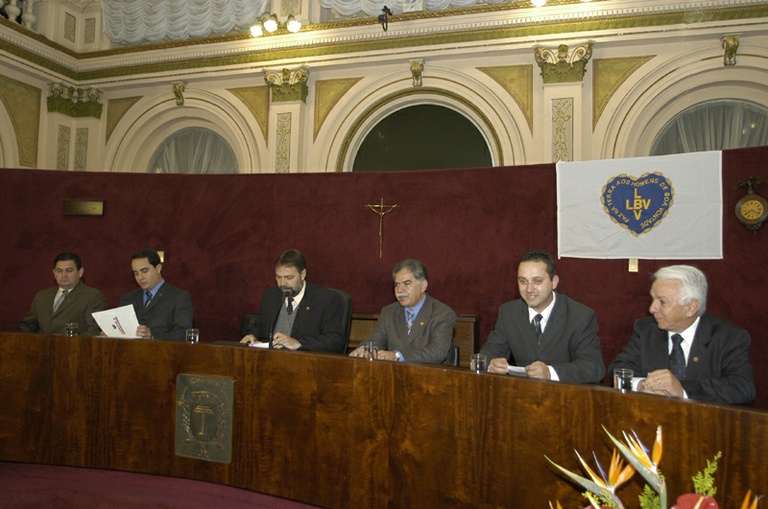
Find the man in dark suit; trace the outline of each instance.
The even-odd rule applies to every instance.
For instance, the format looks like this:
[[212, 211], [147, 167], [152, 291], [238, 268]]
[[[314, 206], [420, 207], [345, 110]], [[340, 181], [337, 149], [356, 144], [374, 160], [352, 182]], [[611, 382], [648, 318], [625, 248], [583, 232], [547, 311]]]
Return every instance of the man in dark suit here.
[[593, 310], [555, 291], [559, 281], [553, 259], [547, 252], [535, 250], [524, 254], [518, 266], [518, 283], [520, 299], [501, 304], [496, 324], [480, 352], [490, 359], [488, 371], [503, 374], [507, 374], [510, 364], [524, 368], [527, 377], [575, 383], [598, 383], [604, 378], [605, 368], [598, 336], [598, 324]]
[[78, 323], [81, 335], [99, 335], [100, 329], [91, 313], [107, 309], [107, 297], [100, 291], [85, 284], [81, 279], [84, 272], [80, 258], [76, 253], [60, 253], [55, 259], [53, 273], [58, 286], [42, 290], [35, 295], [30, 309], [19, 324], [19, 329], [24, 332], [39, 332], [49, 334], [65, 334], [67, 323]]
[[306, 262], [304, 257], [298, 250], [292, 249], [280, 254], [274, 262], [275, 276], [277, 285], [265, 289], [261, 299], [259, 317], [252, 330], [240, 340], [245, 343], [264, 342], [272, 341], [272, 348], [296, 350], [324, 351], [342, 353], [346, 350], [346, 327], [342, 320], [342, 299], [337, 293], [306, 281]]
[[397, 301], [383, 308], [371, 334], [367, 337], [363, 344], [349, 354], [355, 357], [365, 357], [364, 345], [372, 341], [378, 350], [377, 359], [404, 362], [440, 364], [447, 361], [449, 351], [451, 346], [456, 318], [456, 314], [451, 308], [427, 294], [428, 280], [427, 269], [421, 261], [409, 259], [400, 262], [393, 268], [394, 290]]
[[135, 334], [139, 337], [146, 339], [169, 340], [185, 341], [186, 329], [193, 327], [193, 308], [190, 294], [186, 291], [166, 283], [161, 273], [163, 268], [159, 255], [155, 249], [147, 248], [132, 255], [131, 265], [134, 277], [139, 287], [121, 296], [119, 306], [132, 304], [140, 324]]
[[706, 314], [707, 282], [704, 273], [691, 265], [677, 265], [661, 268], [655, 273], [650, 293], [652, 300], [649, 310], [653, 316], [641, 318], [635, 322], [633, 334], [629, 343], [608, 368], [611, 375], [616, 368], [631, 368], [636, 377], [646, 377], [637, 384], [637, 391], [667, 396], [733, 404], [749, 403], [755, 396], [754, 374], [749, 357], [750, 336], [747, 331], [724, 319]]

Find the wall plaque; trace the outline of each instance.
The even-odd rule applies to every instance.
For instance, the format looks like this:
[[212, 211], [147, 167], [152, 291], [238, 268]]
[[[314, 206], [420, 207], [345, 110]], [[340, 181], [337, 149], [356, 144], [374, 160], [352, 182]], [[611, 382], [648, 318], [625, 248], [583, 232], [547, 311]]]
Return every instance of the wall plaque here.
[[223, 463], [230, 463], [232, 454], [233, 388], [235, 379], [191, 374], [178, 374], [177, 379], [175, 453], [181, 456]]

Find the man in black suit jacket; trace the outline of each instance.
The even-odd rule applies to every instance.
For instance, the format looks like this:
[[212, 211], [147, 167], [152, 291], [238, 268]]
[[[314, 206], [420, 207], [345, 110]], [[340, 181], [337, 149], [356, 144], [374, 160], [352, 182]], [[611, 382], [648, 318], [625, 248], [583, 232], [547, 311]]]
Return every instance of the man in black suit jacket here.
[[67, 323], [77, 323], [79, 327], [79, 334], [97, 336], [101, 330], [91, 314], [108, 308], [106, 296], [100, 291], [85, 284], [81, 279], [84, 272], [80, 257], [75, 253], [61, 253], [55, 258], [53, 272], [57, 286], [40, 291], [35, 295], [30, 309], [19, 324], [19, 329], [24, 332], [39, 332], [49, 334], [65, 334]]
[[170, 340], [185, 341], [186, 329], [193, 327], [193, 308], [190, 293], [166, 283], [162, 275], [162, 266], [159, 255], [154, 249], [147, 248], [133, 254], [131, 264], [133, 273], [139, 288], [122, 295], [119, 302], [121, 306], [132, 304], [136, 313], [139, 324], [135, 335], [145, 339]]
[[[617, 368], [631, 368], [636, 377], [646, 377], [636, 385], [638, 391], [667, 396], [733, 404], [749, 403], [755, 396], [754, 374], [749, 357], [750, 336], [747, 331], [724, 319], [706, 314], [707, 278], [699, 269], [685, 264], [661, 268], [655, 274], [650, 293], [652, 300], [649, 310], [653, 316], [641, 318], [635, 322], [633, 335], [629, 343], [609, 367], [609, 375]], [[677, 341], [682, 351], [682, 370], [676, 377], [671, 370]]]
[[274, 262], [275, 275], [277, 286], [266, 288], [263, 294], [260, 306], [259, 318], [254, 325], [254, 329], [250, 331], [240, 340], [245, 343], [266, 342], [271, 340], [273, 348], [336, 352], [345, 352], [347, 342], [345, 325], [342, 321], [342, 309], [343, 305], [341, 297], [336, 293], [306, 281], [306, 262], [303, 255], [297, 250], [291, 249], [280, 254]]
[[575, 383], [598, 383], [604, 378], [605, 368], [598, 336], [598, 328], [596, 316], [593, 310], [563, 295], [554, 292], [559, 282], [552, 257], [546, 252], [535, 250], [524, 254], [518, 266], [518, 283], [520, 299], [502, 304], [495, 327], [480, 352], [490, 358], [488, 371], [501, 374], [507, 374], [510, 363], [523, 368], [528, 377]]

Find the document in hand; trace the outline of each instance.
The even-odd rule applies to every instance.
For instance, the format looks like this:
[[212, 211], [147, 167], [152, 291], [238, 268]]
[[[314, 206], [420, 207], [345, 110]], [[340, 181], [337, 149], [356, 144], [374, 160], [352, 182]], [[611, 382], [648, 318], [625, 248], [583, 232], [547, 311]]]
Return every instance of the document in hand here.
[[525, 377], [527, 377], [527, 374], [524, 367], [519, 366], [509, 365], [507, 370], [509, 374], [514, 375]]
[[109, 337], [128, 338], [132, 339], [137, 338], [136, 331], [139, 325], [138, 320], [132, 304], [120, 307], [92, 313], [92, 315], [104, 333]]

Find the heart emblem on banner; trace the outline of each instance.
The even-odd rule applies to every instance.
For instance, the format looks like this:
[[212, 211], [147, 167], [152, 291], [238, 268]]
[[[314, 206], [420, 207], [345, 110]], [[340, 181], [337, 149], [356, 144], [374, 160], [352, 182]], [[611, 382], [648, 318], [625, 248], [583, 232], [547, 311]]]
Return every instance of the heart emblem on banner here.
[[638, 178], [624, 174], [610, 178], [603, 188], [601, 198], [604, 211], [608, 214], [612, 221], [627, 229], [635, 236], [648, 232], [660, 224], [662, 220], [668, 213], [674, 201], [674, 190], [670, 181], [660, 173], [647, 173]]

